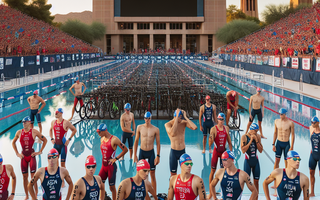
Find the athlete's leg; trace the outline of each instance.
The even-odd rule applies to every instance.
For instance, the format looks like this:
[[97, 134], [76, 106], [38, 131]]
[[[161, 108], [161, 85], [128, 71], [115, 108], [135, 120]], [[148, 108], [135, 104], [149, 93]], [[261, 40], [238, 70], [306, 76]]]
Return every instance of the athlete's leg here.
[[132, 159], [133, 151], [133, 136], [130, 136], [128, 139], [129, 146], [130, 158], [131, 159]]
[[310, 196], [315, 196], [314, 190], [315, 180], [315, 172], [317, 161], [313, 158], [312, 153], [310, 153], [309, 164], [310, 173], [310, 177], [311, 189]]
[[258, 163], [252, 163], [255, 164], [252, 169], [253, 171], [254, 184], [258, 192], [259, 195], [259, 184], [260, 172], [260, 168], [259, 161], [256, 162]]
[[72, 110], [72, 115], [69, 119], [68, 121], [72, 120], [73, 116], [74, 116], [75, 108], [78, 102], [78, 100], [76, 96], [74, 99], [74, 104]]
[[231, 109], [227, 109], [227, 114], [226, 123], [227, 127], [229, 123], [229, 119], [231, 115]]
[[255, 114], [254, 109], [251, 109], [251, 112], [249, 117], [249, 121], [247, 125], [247, 130], [246, 128], [245, 134], [248, 132], [251, 125], [255, 117]]
[[115, 184], [116, 178], [117, 166], [114, 162], [113, 166], [109, 166], [108, 169], [108, 174], [109, 186], [110, 190], [112, 193], [112, 198], [113, 200], [116, 199], [116, 189]]
[[176, 175], [177, 173], [177, 161], [176, 159], [173, 151], [175, 150], [171, 149], [169, 156], [169, 164], [171, 176]]
[[[215, 173], [218, 160], [218, 153], [215, 148], [214, 148], [211, 161], [211, 171], [209, 177], [209, 183], [210, 185], [212, 181]], [[212, 188], [213, 187], [208, 188], [210, 189], [209, 192], [209, 196], [206, 198], [210, 199], [211, 198], [213, 193]]]
[[202, 153], [205, 153], [206, 148], [207, 136], [208, 135], [203, 135], [203, 149]]
[[28, 186], [27, 188], [28, 184], [28, 171], [27, 173], [23, 173], [23, 183], [25, 194], [26, 195], [25, 200], [27, 200], [29, 196], [28, 195]]
[[248, 131], [252, 123], [249, 118], [249, 121], [247, 125], [247, 127], [245, 133], [245, 135]]
[[157, 193], [157, 186], [155, 174], [155, 170], [151, 170], [153, 171], [150, 171], [151, 181], [152, 187], [154, 188], [156, 195]]
[[251, 172], [251, 167], [250, 167], [247, 159], [245, 159], [244, 162], [244, 170], [249, 176], [250, 178]]
[[[31, 179], [33, 179], [35, 173], [37, 168], [36, 165], [36, 159], [35, 157], [31, 157], [29, 165], [30, 165]], [[37, 196], [38, 192], [37, 182], [34, 183], [35, 194], [36, 194]]]
[[287, 168], [287, 157], [286, 159], [287, 155], [287, 154], [290, 148], [290, 144], [288, 141], [287, 144], [284, 150], [284, 154], [285, 164], [285, 168]]
[[262, 120], [263, 116], [262, 118], [262, 113], [261, 109], [259, 109], [259, 113], [257, 114], [258, 118], [258, 120], [259, 130], [262, 138], [267, 139], [263, 134], [262, 129]]
[[149, 150], [148, 161], [150, 165], [150, 169], [151, 183], [154, 189], [156, 194], [157, 194], [157, 186], [155, 174], [155, 170], [156, 166], [154, 165], [155, 155], [154, 150], [151, 150], [150, 152]]

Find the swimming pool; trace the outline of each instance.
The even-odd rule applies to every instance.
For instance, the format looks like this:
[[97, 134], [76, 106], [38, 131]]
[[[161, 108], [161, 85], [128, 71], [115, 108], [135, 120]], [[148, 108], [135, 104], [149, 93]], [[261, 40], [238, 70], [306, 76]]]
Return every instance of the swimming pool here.
[[[103, 122], [107, 124], [109, 132], [120, 138], [122, 132], [120, 126], [119, 120], [88, 120], [79, 122], [75, 125], [78, 131], [75, 137], [69, 144], [66, 165], [74, 182], [85, 174], [84, 162], [86, 157], [91, 154], [97, 158], [98, 164], [96, 174], [98, 174], [101, 164], [100, 139], [96, 132], [97, 125]], [[263, 180], [270, 174], [273, 169], [274, 153], [272, 150], [272, 143], [274, 127], [273, 121], [280, 116], [272, 111], [276, 111], [284, 105], [288, 105], [288, 98], [301, 102], [300, 96], [290, 92], [281, 90], [274, 88], [272, 96], [266, 92], [261, 93], [266, 99], [266, 105], [272, 110], [265, 109], [265, 117], [262, 123], [264, 134], [268, 139], [262, 141], [265, 150], [262, 154], [258, 153], [261, 170], [260, 193], [263, 193], [262, 184]], [[194, 164], [192, 172], [204, 179], [206, 189], [208, 192], [209, 176], [211, 168], [211, 153], [201, 154], [202, 148], [202, 134], [199, 129], [194, 131], [187, 129], [186, 134], [186, 152], [192, 157]], [[165, 130], [164, 125], [168, 120], [152, 120], [152, 124], [160, 128], [161, 155], [160, 163], [157, 167], [156, 173], [158, 193], [167, 192], [169, 180], [169, 164], [170, 141]], [[4, 164], [9, 163], [13, 165], [16, 172], [18, 183], [17, 181], [16, 195], [24, 195], [20, 166], [20, 160], [15, 154], [12, 148], [11, 143], [16, 131], [22, 128], [22, 123], [18, 124], [0, 136], [0, 151], [4, 160]], [[42, 112], [43, 121], [42, 123], [44, 135], [49, 139], [49, 130], [51, 121], [54, 120], [53, 114], [56, 108], [63, 107], [65, 112], [63, 117], [69, 119], [73, 103], [73, 97], [69, 92], [48, 100], [47, 105]], [[295, 125], [296, 136], [294, 149], [299, 153], [302, 159], [299, 170], [304, 173], [309, 177], [309, 172], [308, 163], [311, 147], [308, 130], [299, 125]], [[120, 181], [135, 174], [135, 166], [129, 158], [129, 153], [126, 153], [124, 161], [117, 161], [118, 169], [117, 173], [116, 186], [119, 186]], [[292, 118], [298, 122], [308, 126], [310, 125], [310, 116], [314, 116], [317, 111], [305, 105], [299, 104], [297, 111], [289, 111], [288, 117]], [[255, 89], [231, 79], [225, 79], [216, 77], [215, 80], [227, 87], [236, 90], [248, 98]], [[234, 151], [237, 157], [236, 162], [237, 167], [243, 169], [244, 156], [241, 152], [240, 147], [240, 138], [243, 133], [235, 132], [231, 131], [231, 136], [233, 143]], [[42, 156], [37, 156], [38, 167], [47, 166], [46, 154], [53, 146], [49, 140]], [[241, 129], [245, 131], [249, 116], [246, 111], [241, 114]], [[10, 109], [2, 110], [4, 111], [0, 114], [4, 116], [11, 112], [19, 111], [20, 107], [13, 105]], [[245, 98], [241, 98], [240, 103], [244, 108], [248, 109], [248, 102]], [[226, 93], [227, 89], [219, 86], [213, 87], [222, 93]], [[319, 176], [316, 175], [316, 181], [315, 188], [319, 188], [320, 184]], [[318, 105], [319, 101], [311, 99], [313, 106]], [[142, 120], [136, 120], [136, 126], [145, 122]], [[274, 95], [283, 92], [286, 98]], [[192, 121], [199, 127], [198, 120], [196, 119]], [[245, 187], [244, 194], [249, 194], [249, 190]], [[258, 86], [269, 90], [268, 86], [260, 85]], [[280, 167], [284, 167], [283, 158], [280, 163]], [[64, 91], [69, 87], [61, 87], [60, 90]], [[310, 103], [304, 100], [309, 98], [303, 97], [303, 102]], [[309, 108], [309, 111], [305, 111], [305, 107]], [[291, 109], [293, 103], [289, 103]], [[18, 144], [18, 150], [22, 149]], [[192, 67], [194, 64], [187, 64]], [[108, 187], [106, 187], [109, 194], [110, 194]], [[38, 143], [35, 148], [39, 148]], [[118, 149], [116, 154], [120, 154]]]

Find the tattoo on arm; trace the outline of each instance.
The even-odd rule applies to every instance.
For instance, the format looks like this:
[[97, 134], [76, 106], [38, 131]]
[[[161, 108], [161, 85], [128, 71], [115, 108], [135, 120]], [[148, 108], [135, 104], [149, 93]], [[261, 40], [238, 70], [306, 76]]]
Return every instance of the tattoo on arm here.
[[307, 197], [309, 197], [309, 189], [307, 189]]
[[[120, 186], [118, 192], [117, 196], [117, 200], [119, 200], [120, 195], [122, 187], [123, 186]], [[122, 144], [122, 143], [121, 142], [121, 144]]]
[[252, 185], [252, 183], [249, 176], [247, 178], [249, 184]]
[[206, 195], [204, 186], [203, 181], [200, 181], [202, 192], [204, 199], [206, 199]]
[[34, 178], [32, 178], [31, 183], [32, 185], [34, 182]]
[[42, 138], [44, 138], [43, 134], [41, 137]]

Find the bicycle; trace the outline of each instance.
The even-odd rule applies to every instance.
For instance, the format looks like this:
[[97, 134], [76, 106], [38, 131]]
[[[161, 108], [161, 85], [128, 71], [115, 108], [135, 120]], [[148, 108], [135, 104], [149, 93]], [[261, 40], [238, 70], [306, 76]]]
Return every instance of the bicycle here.
[[232, 107], [231, 111], [231, 115], [230, 117], [228, 127], [229, 125], [230, 129], [239, 129], [241, 124], [241, 120], [240, 115], [238, 111], [238, 109], [236, 113]]

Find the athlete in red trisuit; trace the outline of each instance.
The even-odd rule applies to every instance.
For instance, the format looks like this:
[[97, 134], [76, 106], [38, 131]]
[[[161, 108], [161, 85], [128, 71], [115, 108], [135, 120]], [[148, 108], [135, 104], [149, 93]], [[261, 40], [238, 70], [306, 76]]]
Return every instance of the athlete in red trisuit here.
[[[13, 200], [14, 198], [16, 186], [16, 178], [13, 167], [9, 164], [3, 165], [3, 159], [0, 153], [0, 200]], [[10, 180], [10, 176], [12, 179], [12, 192], [9, 196], [8, 188]]]

